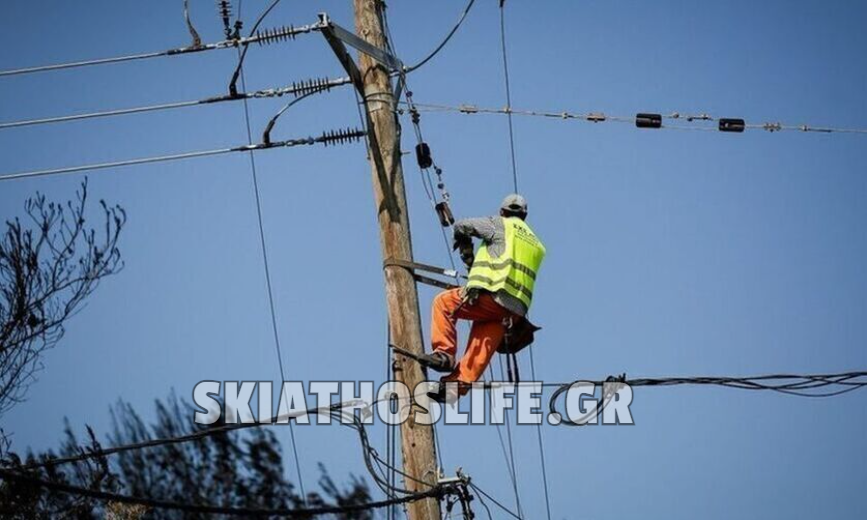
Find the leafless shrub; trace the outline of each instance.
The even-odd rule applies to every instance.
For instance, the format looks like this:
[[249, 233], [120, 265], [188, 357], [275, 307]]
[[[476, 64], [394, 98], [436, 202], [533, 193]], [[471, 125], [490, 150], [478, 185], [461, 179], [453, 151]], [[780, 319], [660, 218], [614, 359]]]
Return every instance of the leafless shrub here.
[[126, 222], [126, 214], [120, 206], [110, 206], [101, 199], [100, 204], [104, 214], [104, 221], [99, 229], [87, 227], [85, 212], [87, 200], [87, 180], [76, 192], [75, 199], [64, 204], [50, 201], [40, 192], [26, 201], [24, 223], [19, 217], [6, 222], [6, 230], [0, 239], [0, 416], [24, 399], [27, 390], [42, 366], [42, 354], [57, 344], [64, 334], [64, 323], [82, 309], [85, 300], [96, 288], [102, 278], [118, 272], [124, 266], [117, 245], [120, 233]]

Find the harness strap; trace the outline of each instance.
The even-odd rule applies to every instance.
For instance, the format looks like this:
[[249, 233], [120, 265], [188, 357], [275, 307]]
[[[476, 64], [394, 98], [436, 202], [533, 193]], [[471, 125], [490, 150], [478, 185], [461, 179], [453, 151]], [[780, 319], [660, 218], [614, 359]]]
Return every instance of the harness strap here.
[[520, 378], [518, 362], [516, 353], [505, 354], [506, 359], [507, 369], [507, 373], [509, 382], [517, 384], [520, 383]]

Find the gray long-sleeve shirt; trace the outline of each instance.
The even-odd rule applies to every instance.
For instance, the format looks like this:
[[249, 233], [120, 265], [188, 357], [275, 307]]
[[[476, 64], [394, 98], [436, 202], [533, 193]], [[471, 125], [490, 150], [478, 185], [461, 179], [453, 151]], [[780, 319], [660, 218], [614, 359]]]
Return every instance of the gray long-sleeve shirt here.
[[[502, 217], [498, 216], [461, 219], [454, 224], [454, 239], [456, 245], [464, 243], [472, 238], [477, 238], [483, 241], [487, 247], [489, 255], [493, 258], [501, 256], [505, 251], [506, 240], [505, 233], [505, 228]], [[525, 316], [527, 309], [523, 302], [503, 290], [493, 293], [494, 300], [503, 307], [516, 315]]]

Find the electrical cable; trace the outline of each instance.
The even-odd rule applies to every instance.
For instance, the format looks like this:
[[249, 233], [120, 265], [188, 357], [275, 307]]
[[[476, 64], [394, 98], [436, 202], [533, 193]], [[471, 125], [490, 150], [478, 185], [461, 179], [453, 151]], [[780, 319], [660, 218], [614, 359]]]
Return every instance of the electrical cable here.
[[466, 18], [474, 4], [476, 0], [469, 0], [469, 1], [459, 18], [457, 22], [438, 46], [424, 58], [413, 66], [403, 68], [406, 74], [412, 72], [423, 66], [436, 56], [441, 51], [454, 35], [460, 27]]
[[490, 500], [502, 510], [507, 513], [512, 517], [518, 520], [523, 520], [521, 516], [512, 511], [476, 485], [476, 484], [470, 482], [469, 486], [480, 494], [484, 496]]
[[279, 118], [291, 107], [305, 99], [321, 91], [310, 91], [296, 98], [285, 105], [270, 119], [263, 133], [262, 142], [267, 143], [271, 141], [270, 134]]
[[286, 147], [291, 147], [321, 143], [326, 145], [347, 143], [360, 139], [367, 134], [360, 130], [347, 129], [325, 132], [321, 136], [264, 143], [208, 150], [190, 152], [117, 161], [51, 169], [26, 171], [14, 173], [0, 174], [0, 181], [66, 174], [84, 171], [89, 171], [128, 166], [172, 161], [231, 153], [252, 151]]
[[[415, 103], [416, 108], [421, 112], [450, 112], [468, 115], [477, 114], [519, 115], [524, 116], [566, 120], [578, 120], [596, 124], [608, 122], [624, 123], [634, 125], [636, 120], [634, 116], [612, 116], [600, 112], [578, 113], [565, 111], [559, 112], [536, 110], [501, 109], [480, 107], [472, 104], [448, 105], [443, 104]], [[772, 122], [757, 124], [745, 123], [745, 129], [758, 129], [770, 132], [792, 131], [829, 134], [836, 133], [867, 135], [867, 128], [854, 128], [815, 126], [809, 124], [795, 125]], [[663, 129], [717, 132], [717, 128], [709, 126], [700, 126], [701, 120], [686, 121], [693, 124], [662, 124], [659, 128]], [[680, 117], [665, 116], [666, 119], [678, 120]]]
[[[505, 22], [505, 0], [500, 0], [499, 5], [500, 38], [504, 83], [506, 98], [506, 106], [511, 165], [512, 169], [513, 193], [519, 193], [517, 159], [512, 111], [511, 84], [508, 63], [507, 42]], [[541, 428], [541, 424], [537, 424], [537, 438], [540, 457], [543, 481], [547, 520], [551, 520], [551, 513], [549, 491], [544, 451], [544, 445]], [[536, 381], [535, 364], [533, 358], [533, 349], [530, 349], [531, 377]], [[524, 515], [519, 502], [517, 502], [518, 513]], [[502, 362], [500, 362], [501, 375], [502, 379]], [[518, 494], [516, 485], [515, 493], [517, 498]], [[514, 465], [514, 454], [512, 461]]]
[[[513, 193], [518, 193], [518, 175], [515, 148], [514, 130], [511, 109], [511, 95], [510, 78], [508, 66], [505, 24], [505, 0], [499, 0], [500, 39], [506, 101], [506, 111], [508, 123], [508, 132], [513, 184]], [[504, 416], [506, 428], [506, 432], [509, 448], [509, 458], [511, 466], [512, 482], [516, 506], [519, 516], [523, 516], [523, 510], [521, 505], [511, 427], [508, 417], [508, 411], [504, 409]], [[505, 379], [502, 360], [498, 356], [498, 363], [501, 381]]]
[[0, 478], [25, 483], [57, 492], [92, 498], [101, 501], [140, 505], [155, 509], [180, 511], [199, 514], [263, 517], [281, 516], [302, 518], [327, 514], [342, 514], [383, 508], [396, 504], [403, 504], [431, 498], [439, 498], [457, 492], [452, 488], [442, 488], [438, 487], [404, 496], [380, 501], [354, 505], [339, 505], [308, 508], [285, 508], [263, 509], [203, 505], [172, 501], [160, 500], [144, 497], [138, 497], [103, 491], [49, 481], [18, 473], [7, 468], [0, 468]]
[[[509, 456], [509, 452], [503, 437], [501, 425], [498, 423], [494, 422], [503, 457], [511, 484], [517, 498], [517, 477], [514, 472], [514, 465], [512, 465]], [[488, 375], [491, 380], [494, 380], [492, 364], [488, 364]], [[493, 382], [485, 385], [485, 389], [493, 389]]]
[[[234, 96], [237, 93], [237, 89], [236, 85], [240, 75], [247, 52], [249, 48], [249, 44], [240, 44], [244, 47], [240, 53], [237, 66], [234, 71], [229, 84], [229, 93]], [[249, 34], [248, 38], [254, 35], [262, 22], [275, 7], [279, 4], [281, 0], [273, 0], [271, 4], [262, 12], [254, 24]], [[322, 24], [320, 23], [316, 25], [317, 30], [322, 28]]]
[[16, 128], [62, 122], [66, 122], [98, 118], [158, 111], [188, 107], [204, 104], [210, 102], [205, 100], [196, 100], [192, 101], [177, 102], [154, 105], [80, 114], [8, 122], [0, 123], [0, 129]]
[[[516, 506], [519, 516], [524, 516], [520, 498], [519, 487], [513, 443], [511, 428], [511, 424], [508, 417], [508, 409], [504, 408], [503, 412], [509, 450], [509, 462], [511, 466], [510, 472], [513, 477], [512, 482]], [[497, 359], [501, 380], [505, 380], [502, 360], [499, 356]]]
[[[425, 192], [436, 215], [436, 197], [429, 171], [419, 165], [419, 170]], [[382, 23], [384, 30], [387, 50], [394, 56], [398, 56], [388, 20], [387, 11], [382, 9]], [[456, 285], [460, 284], [455, 261], [446, 234], [445, 227], [439, 225], [448, 258], [452, 269], [455, 273]], [[438, 465], [440, 469], [444, 468], [443, 456], [437, 424], [432, 424], [432, 433]], [[400, 70], [399, 75], [405, 89], [407, 101], [411, 107], [412, 99], [412, 94], [408, 84], [406, 71]], [[432, 164], [436, 171], [444, 201], [448, 203], [448, 194], [444, 189], [441, 174], [441, 169], [434, 164]], [[416, 139], [419, 144], [423, 142], [423, 138], [418, 120], [413, 117], [413, 126]], [[399, 133], [398, 144], [402, 135], [402, 131], [398, 121], [397, 127]], [[389, 351], [394, 350], [389, 347]], [[430, 184], [430, 190], [427, 189]]]
[[[637, 387], [644, 386], [681, 386], [685, 385], [716, 386], [746, 390], [764, 390], [805, 397], [831, 397], [867, 387], [867, 371], [850, 371], [841, 373], [819, 374], [776, 374], [745, 377], [710, 376], [673, 377], [628, 379], [622, 374], [615, 382]], [[232, 431], [265, 426], [259, 423], [236, 423], [214, 426], [181, 436], [147, 440], [136, 443], [87, 451], [71, 456], [46, 459], [22, 466], [26, 470], [84, 461], [124, 452], [195, 441], [207, 437]], [[355, 415], [341, 410], [351, 402], [285, 414], [274, 419], [279, 423], [305, 415], [329, 415], [339, 419], [344, 417], [350, 420], [350, 424], [340, 424], [362, 431], [363, 445], [375, 457], [375, 452], [369, 445], [363, 423]], [[578, 382], [599, 386], [613, 381], [611, 379], [601, 380], [580, 379], [569, 383], [543, 383], [542, 387], [562, 389], [562, 393]], [[843, 387], [842, 390], [816, 394], [815, 390], [828, 387]], [[499, 384], [513, 384], [502, 382], [487, 382], [480, 386], [488, 390]], [[409, 476], [415, 481], [430, 486], [434, 484]], [[379, 401], [375, 401], [364, 408], [371, 410]]]
[[[272, 328], [281, 384], [286, 379], [277, 322], [264, 230], [255, 154], [251, 150], [249, 154], [254, 193], [258, 227], [270, 313]], [[308, 502], [301, 470], [301, 464], [297, 448], [294, 424], [290, 422], [289, 427], [291, 446], [294, 458], [296, 473], [303, 503], [308, 506]], [[245, 125], [249, 145], [253, 145], [248, 101], [245, 97], [243, 102]], [[241, 83], [243, 91], [247, 91], [245, 73], [242, 67], [241, 72]], [[241, 15], [241, 5], [239, 2], [238, 13], [238, 20]], [[295, 100], [303, 99], [309, 93]], [[269, 143], [270, 138], [263, 141]]]
[[[19, 469], [28, 470], [40, 468], [47, 468], [105, 457], [120, 453], [198, 441], [208, 437], [245, 429], [267, 426], [259, 423], [222, 423], [214, 426], [208, 426], [192, 433], [178, 436], [144, 440], [139, 442], [94, 450], [90, 449], [81, 449], [79, 454], [61, 457], [51, 457], [23, 465]], [[338, 405], [294, 412], [279, 416], [274, 420], [278, 423], [306, 415], [332, 414], [337, 407], [344, 405]]]
[[6, 122], [0, 124], [0, 130], [4, 129], [83, 120], [168, 110], [203, 105], [232, 101], [277, 97], [281, 97], [285, 95], [302, 95], [313, 90], [319, 92], [352, 83], [349, 77], [342, 77], [333, 79], [325, 78], [320, 78], [296, 82], [281, 88], [265, 89], [248, 93], [244, 92], [234, 95], [227, 95], [215, 96], [198, 100], [185, 101], [102, 111], [53, 117]]
[[313, 24], [290, 28], [281, 28], [276, 31], [268, 31], [257, 34], [252, 33], [246, 38], [224, 40], [199, 46], [189, 46], [159, 51], [106, 58], [79, 61], [48, 65], [6, 70], [0, 71], [0, 77], [12, 76], [100, 65], [126, 62], [149, 59], [159, 57], [167, 57], [213, 50], [225, 49], [240, 46], [247, 46], [252, 43], [268, 43], [272, 41], [294, 37], [295, 35], [321, 30], [322, 26], [320, 23]]
[[[304, 415], [327, 415], [340, 424], [356, 431], [359, 435], [365, 466], [376, 484], [387, 489], [386, 494], [397, 493], [410, 496], [416, 492], [394, 486], [390, 487], [388, 482], [377, 473], [377, 467], [385, 466], [407, 479], [424, 486], [429, 490], [441, 487], [435, 482], [431, 483], [414, 477], [403, 472], [382, 459], [370, 445], [364, 422], [352, 412], [347, 412], [342, 408], [354, 404], [358, 401], [351, 401], [330, 406], [284, 414], [276, 418], [276, 423], [279, 424]], [[198, 441], [210, 436], [243, 429], [262, 427], [270, 424], [253, 423], [223, 424], [176, 437], [146, 440], [141, 442], [107, 448], [93, 449], [79, 449], [78, 454], [59, 458], [48, 458], [21, 466], [15, 469], [26, 470], [51, 467], [105, 457], [123, 452]], [[370, 414], [379, 401], [374, 402], [362, 408], [361, 415]]]
[[[536, 425], [538, 445], [540, 454], [541, 472], [542, 472], [544, 493], [546, 509], [547, 520], [552, 520], [549, 492], [549, 488], [543, 438], [542, 433], [542, 425], [540, 423]], [[531, 373], [531, 377], [533, 381], [537, 381], [536, 377], [534, 357], [534, 349], [530, 348], [529, 350], [529, 354]]]
[[506, 105], [505, 109], [507, 114], [510, 150], [513, 181], [514, 193], [518, 193], [518, 175], [515, 148], [515, 143], [512, 113], [510, 78], [508, 65], [506, 36], [505, 25], [505, 0], [500, 0], [499, 5], [500, 33], [502, 61], [504, 74], [504, 80], [506, 99]]
[[[418, 113], [414, 108], [413, 94], [410, 89], [407, 78], [407, 71], [399, 71], [398, 74], [405, 87], [406, 104], [408, 105], [417, 145], [422, 145], [424, 142]], [[430, 172], [430, 168], [423, 168], [421, 164], [418, 165], [423, 188], [436, 217], [439, 223], [439, 216], [436, 209], [438, 202]], [[455, 284], [460, 285], [457, 266], [452, 248], [450, 245], [446, 231], [446, 226], [440, 225], [440, 231], [451, 268], [455, 273]], [[437, 185], [440, 190], [442, 201], [447, 205], [451, 199], [442, 179], [442, 171], [431, 156], [431, 165], [439, 179]], [[386, 42], [389, 52], [393, 55], [397, 55], [393, 37], [388, 22], [387, 11], [383, 11], [383, 18], [382, 22], [385, 30]], [[471, 1], [464, 13], [464, 18], [472, 5]], [[435, 426], [434, 435], [438, 445], [438, 439]], [[437, 445], [437, 455], [441, 458], [439, 447]], [[443, 466], [441, 459], [439, 466]]]
[[[556, 409], [557, 399], [575, 385], [580, 383], [603, 387], [603, 395], [612, 395], [619, 385], [625, 384], [631, 387], [652, 386], [657, 387], [686, 385], [713, 386], [758, 391], [771, 391], [799, 397], [818, 398], [835, 397], [867, 386], [867, 371], [844, 372], [846, 373], [807, 375], [779, 374], [745, 377], [728, 377], [714, 376], [647, 378], [627, 379], [625, 374], [616, 377], [612, 376], [603, 381], [579, 380], [564, 384], [543, 383], [543, 387], [557, 387], [549, 401], [549, 410], [551, 414], [557, 414], [562, 420], [560, 424], [571, 426], [583, 426], [585, 422], [574, 422]], [[839, 388], [831, 391], [818, 391], [825, 388]], [[610, 384], [613, 388], [606, 389]], [[598, 409], [597, 415], [603, 410]], [[603, 396], [603, 409], [605, 403]]]
[[478, 497], [480, 503], [484, 508], [487, 514], [488, 520], [493, 520], [493, 517], [490, 509], [487, 504], [482, 497], [482, 496], [479, 492]]

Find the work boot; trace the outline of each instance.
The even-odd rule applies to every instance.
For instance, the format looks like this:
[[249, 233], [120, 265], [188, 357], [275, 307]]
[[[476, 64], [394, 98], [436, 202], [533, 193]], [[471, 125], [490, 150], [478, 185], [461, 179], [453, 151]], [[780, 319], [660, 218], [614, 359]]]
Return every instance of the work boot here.
[[446, 373], [452, 372], [454, 369], [451, 358], [446, 354], [439, 352], [434, 352], [431, 354], [423, 354], [418, 356], [417, 359], [420, 364], [437, 372]]
[[427, 396], [432, 400], [442, 405], [446, 403], [446, 387], [444, 383], [437, 383], [435, 389], [427, 392]]
[[469, 385], [465, 383], [450, 381], [449, 382], [441, 381], [436, 383], [436, 386], [431, 390], [427, 392], [427, 396], [432, 400], [442, 405], [449, 404], [453, 404], [457, 402], [461, 395], [465, 394]]

